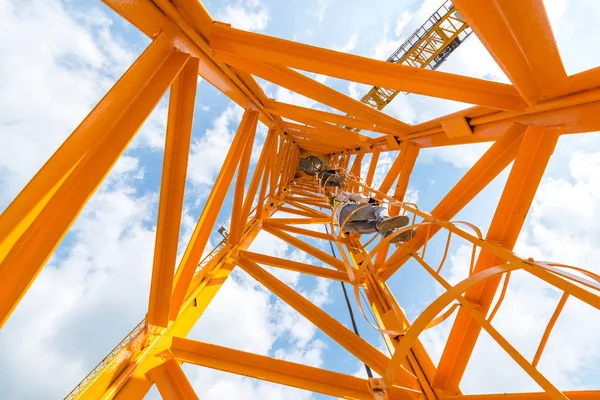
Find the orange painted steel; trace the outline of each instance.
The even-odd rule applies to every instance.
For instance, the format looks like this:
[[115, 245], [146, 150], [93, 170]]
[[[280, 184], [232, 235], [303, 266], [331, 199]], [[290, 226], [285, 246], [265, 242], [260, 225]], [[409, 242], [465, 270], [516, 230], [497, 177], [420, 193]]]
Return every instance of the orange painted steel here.
[[148, 372], [147, 374], [150, 380], [154, 381], [162, 397], [167, 399], [180, 400], [198, 400], [198, 397], [183, 371], [177, 361], [171, 356], [171, 358]]
[[[545, 169], [560, 135], [600, 130], [600, 67], [567, 77], [541, 0], [527, 0], [516, 2], [455, 0], [454, 5], [512, 82], [503, 84], [350, 55], [242, 30], [215, 21], [198, 0], [105, 0], [106, 4], [152, 39], [151, 44], [26, 186], [0, 217], [0, 321], [4, 324], [75, 219], [169, 87], [170, 100], [148, 315], [66, 398], [142, 399], [154, 383], [165, 398], [197, 398], [179, 364], [186, 362], [339, 397], [443, 400], [546, 399], [600, 399], [600, 390], [563, 392], [537, 369], [550, 337], [569, 297], [600, 311], [600, 277], [580, 268], [522, 258], [512, 252]], [[239, 266], [383, 378], [364, 379], [184, 339], [232, 272]], [[197, 73], [245, 110], [244, 115], [178, 267], [175, 272]], [[517, 270], [562, 294], [531, 361], [523, 356], [490, 322], [502, 306], [512, 272]], [[427, 148], [490, 141], [492, 146], [429, 213], [405, 201], [411, 173], [420, 153]], [[471, 102], [474, 107], [415, 125], [407, 124], [310, 78], [294, 69], [447, 99]], [[382, 335], [388, 354], [383, 353], [269, 273], [260, 264], [351, 284], [362, 315]], [[517, 365], [543, 389], [540, 393], [463, 394], [459, 385], [483, 329]], [[335, 223], [327, 196], [340, 190], [361, 191], [379, 200], [391, 215], [408, 215], [412, 222], [386, 238], [344, 234]], [[444, 290], [411, 322], [386, 282], [410, 259]], [[509, 177], [486, 236], [472, 224], [451, 220], [512, 162]], [[285, 242], [328, 266], [320, 266], [247, 251], [260, 232]], [[345, 177], [343, 188], [321, 187], [316, 177], [295, 178], [299, 159], [309, 154], [316, 155]], [[255, 76], [338, 110], [341, 114], [287, 104], [266, 97]], [[450, 249], [450, 240], [462, 240], [471, 247], [470, 269], [452, 286], [442, 275]], [[419, 336], [452, 316], [457, 314], [439, 363], [433, 362]], [[202, 259], [228, 191], [233, 191], [230, 234]], [[252, 153], [259, 121], [269, 129], [253, 170]], [[405, 244], [390, 244], [390, 239], [412, 228], [416, 236]], [[383, 171], [378, 159], [388, 152], [399, 152], [388, 171]], [[361, 179], [362, 161], [366, 153], [372, 155], [365, 181]], [[429, 263], [433, 246], [440, 245], [441, 260]], [[339, 258], [325, 251], [327, 241], [335, 246]], [[328, 226], [328, 232], [307, 229], [316, 224]], [[374, 175], [385, 174], [378, 187], [373, 187]], [[432, 240], [439, 231], [446, 240]], [[360, 130], [370, 130], [369, 136], [356, 133]]]
[[197, 79], [198, 59], [192, 58], [186, 65], [184, 70], [173, 84], [170, 98], [169, 111], [163, 167], [162, 187], [157, 222], [157, 228], [148, 313], [146, 318], [150, 324], [166, 327], [168, 323], [170, 300], [179, 238], [180, 224], [183, 208], [184, 194], [190, 145]]

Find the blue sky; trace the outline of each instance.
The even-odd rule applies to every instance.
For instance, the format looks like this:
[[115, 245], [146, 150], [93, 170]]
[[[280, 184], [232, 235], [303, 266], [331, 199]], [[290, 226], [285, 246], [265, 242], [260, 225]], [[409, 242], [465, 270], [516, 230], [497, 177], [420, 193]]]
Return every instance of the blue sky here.
[[[0, 334], [0, 398], [59, 398], [72, 389], [144, 315], [147, 306], [168, 94], [155, 111], [89, 204]], [[6, 207], [30, 178], [148, 44], [149, 40], [103, 5], [94, 1], [8, 1], [0, 3], [0, 180], [0, 211]], [[215, 19], [231, 22], [232, 26], [385, 60], [443, 1], [360, 1], [324, 0], [294, 1], [241, 0], [204, 2]], [[569, 263], [598, 271], [600, 180], [600, 142], [597, 134], [562, 137], [538, 192], [516, 250], [522, 254]], [[353, 374], [363, 374], [361, 363], [240, 271], [229, 280], [191, 334], [192, 338]], [[243, 111], [205, 81], [199, 80], [182, 231], [183, 243], [189, 237]], [[570, 299], [539, 366], [562, 389], [590, 388], [600, 372], [600, 349], [597, 340], [600, 318], [584, 305]], [[556, 302], [558, 294], [526, 276], [516, 276], [493, 324], [530, 357]], [[600, 54], [590, 51], [589, 41], [600, 33], [594, 17], [600, 13], [597, 1], [545, 0], [566, 69], [571, 74], [600, 65]], [[422, 151], [410, 181], [410, 195], [424, 210], [431, 210], [485, 150], [487, 144]], [[484, 335], [464, 378], [463, 387], [468, 392], [538, 390]], [[186, 373], [202, 399], [228, 399], [244, 392], [244, 398], [296, 399], [323, 398], [306, 392], [185, 365]], [[408, 263], [388, 284], [411, 319], [441, 292], [415, 264]], [[276, 275], [342, 322], [350, 325], [339, 284], [279, 271]], [[474, 35], [441, 67], [445, 71], [505, 82], [506, 78]], [[465, 108], [465, 104], [402, 94], [384, 111], [411, 124]], [[487, 228], [508, 172], [504, 172], [456, 217]], [[253, 250], [318, 264], [315, 260], [266, 235], [259, 236]], [[470, 249], [454, 239], [444, 275], [453, 282], [462, 278]], [[325, 109], [312, 101], [260, 80], [267, 95], [282, 101]], [[435, 360], [440, 356], [440, 344], [450, 328], [451, 320], [421, 337]], [[318, 80], [352, 97], [360, 97], [369, 87], [318, 75]], [[361, 335], [383, 351], [381, 337], [357, 314]], [[374, 181], [380, 182], [393, 159], [382, 155]], [[440, 257], [441, 236], [427, 252], [433, 265]], [[231, 192], [219, 216], [219, 224], [230, 218]], [[267, 130], [259, 123], [255, 157]], [[159, 396], [153, 388], [148, 398]], [[491, 380], [489, 371], [499, 374]]]

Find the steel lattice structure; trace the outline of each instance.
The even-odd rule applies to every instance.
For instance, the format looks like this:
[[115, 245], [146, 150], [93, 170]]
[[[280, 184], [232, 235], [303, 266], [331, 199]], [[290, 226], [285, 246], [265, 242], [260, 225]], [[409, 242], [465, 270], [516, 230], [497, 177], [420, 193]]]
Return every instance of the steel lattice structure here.
[[[499, 83], [351, 55], [240, 30], [213, 20], [198, 0], [105, 0], [107, 4], [153, 40], [149, 46], [19, 194], [0, 218], [0, 321], [4, 324], [75, 219], [166, 91], [171, 90], [148, 315], [68, 397], [133, 399], [143, 397], [154, 383], [165, 398], [197, 399], [179, 364], [186, 362], [344, 398], [359, 399], [599, 399], [600, 391], [562, 392], [536, 368], [557, 318], [569, 296], [600, 309], [600, 276], [574, 267], [521, 258], [512, 251], [540, 181], [560, 135], [600, 130], [600, 69], [593, 69], [570, 76], [565, 73], [542, 0], [502, 1], [453, 0], [456, 8], [513, 83]], [[237, 265], [381, 376], [368, 380], [184, 338]], [[246, 110], [179, 266], [175, 265], [198, 74]], [[347, 173], [347, 188], [369, 192], [389, 205], [390, 213], [412, 215], [416, 236], [406, 244], [390, 246], [389, 241], [362, 243], [360, 236], [342, 234], [332, 223], [330, 208], [317, 181], [293, 179], [298, 160], [306, 151], [324, 154], [331, 164]], [[511, 271], [522, 270], [563, 293], [532, 360], [526, 358], [490, 324], [505, 293]], [[364, 290], [392, 357], [385, 355], [269, 273], [261, 264], [350, 283], [356, 292]], [[430, 213], [403, 201], [413, 166], [422, 148], [492, 141], [492, 146]], [[413, 127], [313, 80], [297, 69], [390, 89], [469, 103], [476, 106]], [[482, 329], [544, 390], [539, 393], [463, 395], [458, 386]], [[412, 258], [446, 290], [411, 323], [392, 295], [385, 281]], [[428, 242], [439, 231], [460, 237], [481, 251], [462, 282], [451, 286], [436, 268], [424, 260]], [[450, 220], [512, 162], [510, 173], [486, 236], [471, 225]], [[327, 264], [329, 269], [247, 251], [261, 229]], [[259, 77], [340, 111], [332, 113], [281, 103], [267, 98], [253, 77]], [[456, 312], [456, 318], [438, 366], [433, 363], [419, 340], [420, 333]], [[236, 174], [230, 234], [204, 261], [200, 259]], [[270, 128], [253, 176], [247, 177], [258, 120]], [[379, 153], [399, 151], [382, 184], [371, 187]], [[333, 243], [342, 257], [338, 259], [294, 236], [302, 235]], [[362, 158], [374, 154], [366, 181], [360, 179]], [[328, 234], [306, 229], [305, 224], [329, 224]], [[374, 139], [358, 132], [361, 128], [382, 134]], [[276, 212], [295, 214], [294, 218], [278, 218]], [[493, 301], [502, 281], [498, 302]]]

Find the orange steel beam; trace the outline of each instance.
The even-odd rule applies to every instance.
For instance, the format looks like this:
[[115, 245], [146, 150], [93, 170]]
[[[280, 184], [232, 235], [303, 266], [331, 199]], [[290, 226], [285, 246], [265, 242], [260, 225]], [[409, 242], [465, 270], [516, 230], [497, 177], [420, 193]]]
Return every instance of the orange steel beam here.
[[237, 166], [251, 130], [256, 127], [257, 112], [247, 110], [242, 118], [237, 132], [221, 169], [212, 189], [182, 258], [176, 273], [169, 318], [175, 320], [182, 305], [197, 266], [210, 236], [212, 227], [216, 221], [218, 214], [233, 178]]
[[165, 39], [159, 36], [136, 61], [137, 67], [134, 71], [136, 87], [142, 88], [130, 93], [121, 92], [125, 87], [118, 85], [115, 96], [124, 98], [123, 108], [113, 115], [105, 115], [106, 110], [95, 109], [82, 124], [84, 130], [88, 130], [87, 134], [98, 133], [94, 143], [57, 190], [36, 217], [35, 222], [22, 232], [0, 265], [0, 327], [3, 325], [83, 208], [89, 198], [93, 194], [127, 146], [150, 113], [188, 60], [189, 56], [174, 50]]
[[[370, 274], [365, 277], [365, 291], [378, 326], [389, 331], [381, 334], [390, 353], [394, 353], [396, 347], [400, 342], [402, 336], [397, 336], [404, 332], [410, 327], [410, 323], [404, 312], [385, 283], [377, 279], [375, 275]], [[429, 356], [418, 338], [414, 343], [403, 364], [416, 376], [426, 400], [437, 400], [430, 383], [435, 376], [435, 367]], [[358, 264], [363, 263], [368, 257], [368, 253], [359, 240], [353, 240], [348, 249], [353, 260]], [[360, 302], [360, 295], [355, 292], [355, 301]]]
[[325, 268], [281, 258], [245, 251], [239, 253], [257, 263], [288, 270], [312, 275], [323, 278], [332, 279], [345, 282], [349, 282], [347, 274], [336, 270]]
[[[328, 153], [333, 152], [338, 149], [331, 145], [325, 145], [318, 142], [313, 139], [309, 139], [302, 137], [298, 137], [295, 132], [292, 138], [293, 143], [298, 145], [300, 148], [311, 151], [323, 153]], [[290, 131], [291, 134], [294, 131]]]
[[[355, 158], [352, 166], [349, 173], [358, 179], [360, 179], [361, 175], [362, 162], [364, 157], [364, 154], [357, 154]], [[349, 187], [349, 190], [353, 192], [357, 190], [359, 190], [358, 185], [353, 183], [351, 187]]]
[[[455, 215], [513, 161], [517, 154], [525, 127], [520, 125], [513, 125], [473, 166], [465, 175], [449, 192], [431, 212], [434, 217], [449, 221]], [[424, 243], [429, 229], [429, 237], [433, 237], [440, 229], [436, 226], [422, 227], [417, 228], [415, 237], [407, 243], [408, 249], [400, 248], [390, 257], [382, 267], [380, 274], [381, 278], [386, 280], [408, 260], [410, 251], [417, 251]]]
[[277, 137], [275, 133], [271, 139], [270, 152], [265, 153], [266, 160], [265, 161], [264, 173], [262, 174], [261, 183], [261, 187], [258, 196], [256, 208], [256, 218], [260, 221], [263, 217], [263, 212], [266, 193], [271, 173], [270, 170], [270, 160], [269, 153], [274, 151], [276, 145]]
[[288, 196], [290, 197], [286, 197], [286, 201], [295, 201], [299, 203], [301, 203], [307, 206], [313, 206], [322, 208], [325, 207], [329, 207], [329, 204], [326, 202], [314, 200], [310, 198], [301, 198], [293, 196]]
[[[155, 355], [168, 348], [168, 344], [157, 340], [149, 341], [149, 337], [157, 337], [155, 329], [147, 327], [134, 341], [138, 347], [146, 349], [142, 352], [126, 348], [105, 367], [84, 390], [79, 397], [94, 399], [103, 397], [108, 398], [119, 397], [124, 399], [143, 398], [152, 385], [151, 381], [147, 379], [146, 373], [151, 369], [160, 364], [161, 360]], [[225, 248], [205, 266], [207, 279], [201, 280], [190, 294], [183, 307], [176, 324], [171, 324], [159, 334], [165, 342], [169, 342], [173, 336], [186, 336], [227, 278], [233, 269], [224, 265], [223, 261], [229, 253]], [[256, 228], [252, 233], [256, 236]]]
[[279, 172], [280, 176], [279, 183], [277, 189], [277, 194], [280, 194], [283, 189], [289, 182], [287, 181], [288, 177], [286, 172], [288, 168], [292, 152], [292, 146], [291, 142], [288, 138], [284, 138], [284, 151], [280, 159], [279, 164]]
[[152, 78], [155, 71], [149, 65], [159, 66], [169, 52], [167, 39], [161, 36], [152, 48], [146, 50], [115, 84], [37, 173], [7, 208], [0, 216], [0, 262], [23, 234], [30, 226], [88, 152], [92, 148], [97, 144], [98, 138], [102, 138], [122, 115], [137, 100], [137, 90], [147, 84]]
[[393, 135], [395, 133], [376, 124], [371, 123], [361, 119], [344, 115], [313, 109], [290, 104], [276, 101], [272, 99], [268, 99], [265, 105], [267, 112], [291, 119], [298, 120], [298, 118], [311, 119], [334, 124], [348, 126], [370, 131]]
[[569, 89], [569, 82], [557, 47], [555, 38], [542, 0], [532, 0], [517, 2], [506, 2], [493, 0], [483, 8], [478, 0], [455, 0], [453, 3], [481, 41], [530, 106], [534, 106], [538, 100], [565, 94]]
[[319, 200], [323, 200], [323, 196], [319, 194], [315, 193], [318, 189], [316, 186], [309, 188], [305, 188], [293, 185], [293, 183], [289, 185], [288, 190], [289, 188], [289, 193], [293, 195], [300, 195], [304, 197]]
[[[377, 282], [371, 275], [366, 281], [366, 291], [370, 306], [377, 321], [378, 325], [385, 329], [398, 332], [404, 332], [410, 325], [407, 318], [402, 309], [398, 304], [385, 283]], [[437, 400], [436, 396], [432, 387], [431, 383], [435, 375], [435, 367], [425, 349], [420, 341], [416, 340], [406, 358], [405, 364], [410, 368], [411, 372], [417, 376], [419, 384], [427, 400]], [[388, 334], [383, 336], [386, 345], [391, 353], [393, 353], [401, 338], [401, 337]], [[354, 250], [356, 256], [360, 253], [365, 254], [363, 246], [357, 246], [358, 252]]]
[[256, 165], [254, 173], [244, 201], [242, 214], [241, 215], [241, 221], [247, 221], [249, 215], [255, 198], [257, 193], [258, 187], [261, 179], [265, 179], [268, 175], [266, 168], [267, 159], [270, 151], [272, 151], [272, 145], [276, 137], [275, 129], [270, 129], [265, 140], [259, 159]]
[[319, 216], [317, 214], [298, 209], [283, 206], [278, 208], [278, 211], [297, 215], [309, 218], [328, 218], [330, 221], [331, 217], [329, 216], [325, 217]]
[[[406, 153], [404, 159], [397, 182], [393, 197], [399, 201], [404, 201], [406, 193], [408, 188], [409, 180], [415, 165], [420, 151], [418, 147], [411, 143], [409, 143], [403, 151]], [[393, 215], [395, 209], [397, 214], [397, 208], [393, 206], [389, 209]]]
[[213, 27], [210, 40], [210, 48], [215, 51], [215, 58], [227, 62], [227, 58], [221, 56], [226, 54], [250, 59], [261, 62], [271, 62], [275, 60], [281, 65], [361, 83], [469, 103], [489, 106], [494, 108], [518, 111], [524, 110], [526, 105], [513, 86], [504, 84], [436, 71], [381, 61], [306, 45], [265, 35], [239, 30], [222, 23], [216, 23]]
[[271, 164], [271, 168], [270, 172], [271, 172], [269, 184], [269, 192], [271, 195], [274, 194], [276, 189], [279, 178], [280, 167], [279, 164], [279, 159], [282, 157], [284, 149], [283, 148], [283, 137], [280, 135], [275, 146], [270, 162]]
[[[355, 143], [358, 145], [369, 145], [373, 139], [362, 134], [345, 129], [339, 128], [338, 126], [325, 122], [310, 118], [296, 117], [296, 121], [317, 129], [321, 134], [327, 134], [330, 139], [338, 138]], [[290, 123], [289, 121], [283, 124], [300, 129], [300, 127], [305, 128], [304, 126]]]
[[318, 199], [318, 200], [311, 197], [303, 197], [291, 195], [286, 198], [287, 200], [305, 204], [305, 205], [309, 206], [322, 207], [327, 207], [330, 205], [329, 204], [326, 200], [322, 199]]
[[297, 145], [301, 148], [305, 150], [321, 153], [330, 153], [334, 152], [339, 149], [339, 148], [324, 139], [318, 135], [315, 135], [304, 132], [300, 132], [295, 130], [287, 130], [291, 137], [292, 143]]
[[[173, 343], [170, 351], [176, 359], [185, 362], [215, 369], [303, 389], [336, 397], [368, 400], [373, 399], [373, 395], [369, 388], [369, 382], [363, 379], [330, 371], [282, 360], [182, 338], [173, 338]], [[413, 390], [399, 387], [392, 387], [388, 394], [390, 399], [417, 399], [419, 393]]]
[[384, 179], [380, 185], [378, 189], [381, 193], [387, 194], [390, 190], [393, 184], [397, 179], [404, 163], [409, 143], [408, 141], [403, 141], [400, 148], [400, 151], [387, 173]]
[[[260, 111], [262, 122], [268, 125], [274, 122], [273, 117], [262, 110], [262, 105], [259, 98], [267, 98], [255, 81], [250, 89], [246, 83], [251, 76], [246, 75], [243, 81], [230, 67], [215, 60], [212, 56], [207, 43], [213, 20], [204, 7], [198, 2], [177, 0], [175, 8], [172, 3], [162, 0], [154, 2], [150, 0], [137, 0], [133, 2], [125, 3], [119, 0], [103, 0], [104, 3], [136, 27], [151, 39], [156, 39], [157, 33], [162, 32], [169, 37], [173, 46], [182, 51], [187, 52], [200, 59], [199, 74], [210, 83], [242, 107]], [[177, 7], [181, 7], [185, 14], [194, 16], [193, 23], [180, 14]], [[257, 89], [257, 93], [252, 91]]]
[[278, 223], [275, 223], [270, 220], [265, 220], [263, 226], [267, 226], [278, 229], [284, 231], [293, 233], [299, 235], [307, 236], [313, 238], [330, 241], [336, 241], [336, 239], [333, 235], [307, 229], [305, 229], [293, 226], [290, 226]]
[[[551, 400], [552, 396], [547, 393], [535, 392], [525, 393], [513, 393], [491, 394], [478, 394], [460, 395], [440, 396], [438, 400]], [[580, 391], [563, 391], [562, 393], [568, 400], [594, 400], [600, 397], [600, 391], [590, 390], [584, 390]]]
[[[403, 202], [408, 188], [409, 179], [417, 159], [419, 152], [419, 148], [412, 143], [408, 143], [402, 151], [405, 153], [399, 176], [393, 196], [393, 198], [397, 201]], [[380, 251], [377, 254], [375, 261], [375, 268], [380, 268], [386, 260], [389, 249], [389, 245], [384, 245]], [[394, 204], [389, 206], [389, 212], [390, 216], [395, 216], [399, 214], [400, 207]]]
[[[547, 164], [554, 150], [558, 137], [555, 133], [529, 126], [524, 136], [504, 190], [487, 234], [486, 240], [503, 244], [504, 247], [510, 250], [514, 247]], [[443, 390], [456, 391], [482, 327], [471, 318], [470, 314], [460, 308], [439, 364], [434, 384], [435, 387]], [[465, 297], [479, 306], [482, 313], [486, 313], [490, 307], [500, 281], [500, 277], [486, 281], [485, 285], [472, 288], [466, 292]], [[501, 259], [483, 250], [478, 259], [474, 269], [475, 273], [502, 263]]]
[[313, 214], [313, 217], [324, 217], [328, 216], [328, 215], [322, 212], [312, 208], [306, 205], [301, 204], [295, 201], [289, 197], [287, 197], [284, 199], [286, 203], [292, 206], [305, 211]]
[[[558, 98], [539, 102], [535, 107], [529, 108], [523, 113], [500, 111], [478, 106], [469, 108], [413, 126], [406, 138], [423, 148], [493, 141], [501, 136], [510, 124], [515, 123], [560, 129], [560, 134], [582, 133], [600, 130], [600, 121], [596, 117], [600, 111], [600, 67], [573, 76], [578, 78], [572, 81], [573, 92]], [[450, 138], [446, 134], [442, 126], [442, 121], [455, 118], [466, 118], [473, 132], [471, 136]], [[387, 138], [382, 137], [374, 139], [372, 147], [382, 151], [397, 149], [394, 147], [390, 148]], [[361, 148], [361, 152], [369, 151]]]
[[166, 327], [169, 321], [168, 317], [179, 238], [180, 226], [183, 205], [194, 108], [196, 95], [198, 59], [191, 58], [173, 84], [170, 94], [165, 149], [157, 224], [151, 285], [150, 290], [148, 313], [146, 317], [149, 324]]
[[[356, 137], [352, 137], [353, 132], [347, 131], [348, 133], [336, 131], [325, 125], [320, 125], [320, 123], [313, 121], [314, 122], [313, 126], [298, 124], [286, 121], [283, 124], [284, 129], [292, 130], [302, 136], [318, 143], [324, 144], [336, 149], [341, 145], [345, 147], [352, 148], [362, 144], [366, 145], [372, 141], [372, 139], [367, 137], [362, 138]], [[339, 129], [341, 128], [333, 127]]]
[[266, 225], [264, 228], [265, 231], [273, 235], [297, 248], [318, 259], [341, 271], [345, 270], [343, 263], [341, 261], [325, 252], [293, 236], [286, 233], [279, 229], [272, 226]]
[[410, 129], [410, 125], [403, 123], [348, 96], [334, 90], [298, 72], [286, 67], [263, 63], [228, 54], [223, 54], [219, 57], [226, 63], [243, 69], [257, 76], [302, 95], [341, 111], [369, 121], [393, 132], [397, 135], [403, 135]]
[[373, 151], [366, 178], [365, 182], [367, 186], [371, 186], [375, 172], [380, 154], [380, 152], [378, 151]]
[[331, 218], [329, 215], [328, 217], [310, 218], [271, 218], [268, 220], [274, 223], [279, 223], [288, 225], [307, 224], [326, 224], [331, 223]]
[[233, 200], [229, 237], [228, 241], [233, 245], [237, 245], [241, 237], [241, 230], [246, 226], [246, 221], [243, 217], [244, 212], [243, 208], [244, 198], [244, 194], [246, 191], [246, 183], [247, 175], [250, 164], [258, 120], [257, 118], [253, 119], [245, 132], [248, 136], [239, 164], [236, 178], [236, 182]]
[[[314, 324], [325, 333], [367, 365], [381, 375], [386, 371], [389, 359], [357, 335], [292, 289], [277, 279], [247, 257], [240, 255], [238, 265], [259, 282]], [[393, 383], [414, 386], [414, 377], [405, 370], [399, 369]]]
[[173, 359], [169, 359], [162, 364], [154, 368], [147, 373], [148, 378], [152, 380], [156, 385], [163, 399], [182, 400], [198, 400], [198, 397], [177, 361]]

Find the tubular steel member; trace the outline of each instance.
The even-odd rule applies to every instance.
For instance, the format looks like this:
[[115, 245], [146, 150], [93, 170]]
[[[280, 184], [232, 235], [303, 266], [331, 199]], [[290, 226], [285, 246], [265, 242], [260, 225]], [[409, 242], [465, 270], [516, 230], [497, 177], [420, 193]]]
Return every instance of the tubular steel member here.
[[[600, 276], [579, 268], [518, 257], [512, 250], [547, 163], [560, 135], [600, 130], [600, 69], [594, 69], [567, 77], [541, 0], [485, 4], [470, 0], [457, 0], [445, 19], [467, 22], [510, 79], [509, 85], [396, 63], [378, 61], [236, 29], [213, 20], [198, 0], [104, 1], [153, 40], [149, 46], [28, 184], [0, 217], [0, 321], [4, 324], [81, 211], [168, 88], [171, 92], [148, 315], [68, 397], [142, 399], [155, 382], [163, 397], [167, 392], [179, 398], [197, 398], [179, 364], [187, 362], [339, 397], [410, 399], [597, 399], [600, 391], [562, 392], [537, 369], [553, 329], [571, 297], [600, 310]], [[184, 339], [237, 265], [382, 377], [368, 380]], [[243, 117], [179, 265], [175, 264], [194, 102], [196, 72], [244, 109]], [[320, 186], [318, 180], [293, 179], [302, 153], [321, 152], [333, 170], [344, 172], [343, 189], [364, 192], [390, 209], [390, 214], [410, 215], [413, 223], [384, 238], [345, 235], [334, 224], [325, 194], [334, 189]], [[512, 272], [518, 270], [563, 293], [530, 361], [490, 324], [502, 306]], [[428, 147], [491, 141], [492, 146], [430, 213], [404, 201], [410, 176], [419, 153]], [[412, 126], [312, 79], [296, 69], [372, 85], [476, 104], [472, 108]], [[389, 354], [383, 353], [268, 272], [261, 264], [349, 283], [363, 317], [382, 335]], [[459, 385], [481, 330], [485, 330], [507, 355], [544, 390], [540, 393], [471, 395], [461, 393]], [[385, 282], [411, 258], [444, 290], [414, 321], [410, 321]], [[451, 219], [514, 160], [509, 178], [486, 236], [474, 225]], [[324, 263], [320, 266], [249, 252], [248, 248], [262, 230]], [[341, 114], [285, 104], [267, 98], [253, 74], [337, 110]], [[453, 237], [472, 245], [469, 269], [458, 284], [451, 285], [442, 275]], [[418, 336], [456, 313], [457, 318], [438, 366], [431, 360]], [[229, 189], [233, 191], [231, 233], [201, 261]], [[248, 177], [258, 122], [269, 127], [252, 178]], [[420, 66], [442, 55], [441, 46], [426, 54], [426, 47], [437, 43], [430, 34], [420, 37], [424, 45], [413, 58]], [[388, 151], [400, 151], [380, 185], [372, 187], [381, 170], [378, 161]], [[430, 262], [433, 235], [443, 230], [447, 237], [440, 261]], [[335, 244], [339, 260], [298, 236]], [[417, 235], [405, 244], [390, 244], [390, 240], [413, 228]], [[327, 233], [306, 229], [304, 225], [328, 223]], [[361, 128], [382, 134], [374, 138], [356, 133]], [[442, 24], [433, 25], [437, 35], [448, 34]], [[372, 153], [371, 165], [361, 166], [365, 153]]]

